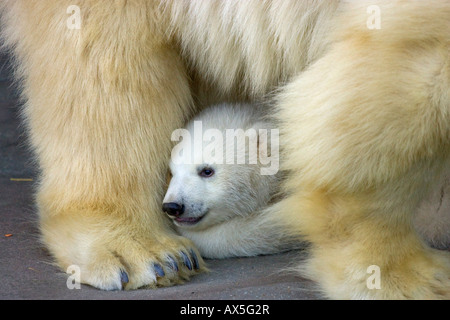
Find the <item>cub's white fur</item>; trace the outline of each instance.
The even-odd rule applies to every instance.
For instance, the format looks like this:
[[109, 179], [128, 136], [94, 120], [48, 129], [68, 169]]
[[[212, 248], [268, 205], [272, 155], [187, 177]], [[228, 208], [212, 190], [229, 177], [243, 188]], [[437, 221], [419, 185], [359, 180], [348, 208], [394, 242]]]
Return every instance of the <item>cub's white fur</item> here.
[[[276, 197], [279, 190], [280, 174], [277, 169], [270, 174], [263, 174], [265, 166], [279, 163], [278, 145], [279, 141], [273, 132], [278, 130], [272, 121], [265, 117], [261, 109], [251, 105], [241, 104], [223, 104], [206, 109], [185, 126], [188, 134], [174, 147], [170, 164], [172, 178], [164, 199], [164, 204], [173, 203], [183, 207], [183, 213], [175, 215], [170, 215], [180, 233], [193, 241], [204, 258], [224, 258], [234, 256], [249, 256], [279, 252], [292, 245], [274, 216], [267, 215], [264, 210]], [[210, 177], [201, 176], [204, 169], [212, 172]], [[196, 140], [202, 147], [201, 153], [195, 150]], [[208, 136], [211, 130], [215, 130], [215, 137]], [[238, 161], [241, 154], [245, 161]], [[251, 162], [251, 155], [258, 160]], [[215, 159], [207, 159], [212, 153]]]

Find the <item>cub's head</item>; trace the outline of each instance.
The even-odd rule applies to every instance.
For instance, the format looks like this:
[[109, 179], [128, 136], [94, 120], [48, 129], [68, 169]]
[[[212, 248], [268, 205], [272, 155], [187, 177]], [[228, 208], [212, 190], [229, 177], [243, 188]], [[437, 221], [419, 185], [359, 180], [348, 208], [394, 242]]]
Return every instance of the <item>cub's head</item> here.
[[180, 142], [173, 148], [170, 165], [171, 177], [167, 192], [164, 198], [162, 209], [174, 222], [177, 227], [193, 231], [205, 229], [239, 216], [243, 217], [255, 212], [268, 203], [273, 194], [277, 184], [277, 176], [261, 174], [262, 165], [257, 156], [261, 154], [271, 154], [271, 152], [261, 152], [262, 146], [267, 147], [267, 134], [260, 135], [260, 128], [265, 128], [270, 125], [258, 120], [254, 109], [223, 106], [219, 106], [202, 113], [185, 128], [172, 135], [172, 140]]

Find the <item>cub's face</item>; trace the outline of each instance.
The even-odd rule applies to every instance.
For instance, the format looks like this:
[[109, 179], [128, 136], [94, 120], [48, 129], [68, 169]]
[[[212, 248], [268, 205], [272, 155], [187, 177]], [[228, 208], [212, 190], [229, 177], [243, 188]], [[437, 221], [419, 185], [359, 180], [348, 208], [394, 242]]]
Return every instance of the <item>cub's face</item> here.
[[252, 182], [255, 169], [240, 165], [178, 164], [172, 162], [170, 167], [172, 176], [167, 192], [163, 201], [163, 209], [179, 228], [188, 228], [192, 230], [201, 230], [231, 219], [236, 216], [244, 216], [256, 209], [258, 202], [255, 195], [256, 191], [252, 189]]
[[174, 222], [176, 226], [181, 227], [194, 229], [209, 226], [217, 223], [218, 218], [212, 216], [211, 211], [220, 207], [226, 196], [223, 178], [219, 177], [223, 174], [222, 169], [215, 166], [191, 164], [175, 164], [171, 163], [171, 171], [172, 177], [167, 192], [163, 201], [163, 209]]

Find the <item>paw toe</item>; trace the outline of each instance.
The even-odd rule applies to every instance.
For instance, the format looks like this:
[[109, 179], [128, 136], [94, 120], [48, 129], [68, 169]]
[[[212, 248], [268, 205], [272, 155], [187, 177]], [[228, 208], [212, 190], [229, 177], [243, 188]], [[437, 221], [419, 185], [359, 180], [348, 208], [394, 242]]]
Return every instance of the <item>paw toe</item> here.
[[182, 251], [181, 253], [180, 251], [181, 258], [182, 256], [183, 263], [191, 272], [193, 269], [192, 263], [191, 261], [186, 253]]
[[178, 272], [179, 270], [178, 264], [176, 260], [173, 256], [168, 256], [166, 263], [166, 264], [169, 268], [175, 272]]
[[164, 269], [163, 268], [160, 264], [156, 263], [154, 263], [153, 266], [153, 268], [157, 277], [164, 277], [165, 275]]
[[190, 251], [192, 260], [193, 262], [193, 266], [195, 270], [199, 270], [200, 268], [199, 260], [196, 254], [192, 248]]

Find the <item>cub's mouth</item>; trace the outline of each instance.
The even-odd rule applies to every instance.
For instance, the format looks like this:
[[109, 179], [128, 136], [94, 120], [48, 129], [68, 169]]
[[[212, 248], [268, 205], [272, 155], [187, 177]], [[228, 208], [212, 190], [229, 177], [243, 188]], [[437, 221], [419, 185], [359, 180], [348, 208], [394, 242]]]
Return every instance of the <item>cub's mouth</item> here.
[[181, 216], [173, 218], [175, 225], [179, 226], [180, 227], [184, 227], [193, 226], [197, 224], [205, 217], [206, 213], [199, 217], [183, 217]]

